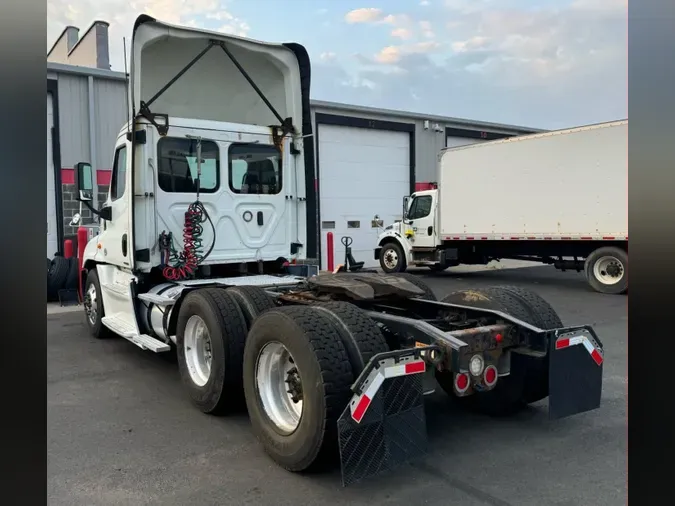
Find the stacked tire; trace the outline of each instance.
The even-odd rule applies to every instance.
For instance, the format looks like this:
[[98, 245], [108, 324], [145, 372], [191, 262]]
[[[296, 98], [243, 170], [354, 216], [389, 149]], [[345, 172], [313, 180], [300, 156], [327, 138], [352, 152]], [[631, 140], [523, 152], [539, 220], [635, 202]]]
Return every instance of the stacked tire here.
[[53, 259], [47, 259], [47, 302], [59, 301], [59, 291], [64, 290], [77, 290], [78, 286], [78, 264], [77, 259], [73, 257], [69, 258], [65, 258], [57, 254]]

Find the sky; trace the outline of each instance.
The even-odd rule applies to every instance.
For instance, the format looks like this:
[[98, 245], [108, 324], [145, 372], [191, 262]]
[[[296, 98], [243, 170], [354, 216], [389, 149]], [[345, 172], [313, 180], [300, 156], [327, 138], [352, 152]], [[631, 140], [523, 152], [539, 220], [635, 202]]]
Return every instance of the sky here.
[[226, 32], [271, 42], [299, 42], [307, 48], [312, 62], [312, 99], [548, 129], [562, 128], [627, 118], [627, 0], [76, 0], [48, 0], [47, 41], [49, 49], [66, 25], [79, 26], [81, 36], [96, 18], [109, 22], [111, 69], [123, 71], [123, 36], [129, 41], [134, 19], [143, 12], [166, 22]]

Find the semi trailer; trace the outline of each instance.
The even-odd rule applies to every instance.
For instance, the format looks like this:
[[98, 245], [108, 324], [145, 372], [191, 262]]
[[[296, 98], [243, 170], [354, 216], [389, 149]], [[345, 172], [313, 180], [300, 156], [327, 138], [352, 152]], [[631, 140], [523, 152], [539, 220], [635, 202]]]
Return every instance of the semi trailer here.
[[386, 227], [379, 236], [374, 254], [385, 273], [403, 272], [410, 266], [424, 266], [438, 272], [462, 264], [483, 264], [502, 259], [528, 260], [552, 265], [559, 269], [583, 272], [592, 289], [602, 293], [623, 294], [628, 291], [627, 158], [628, 120], [516, 137], [446, 149], [439, 154], [437, 182], [431, 183], [429, 188], [404, 198], [403, 219]]
[[120, 337], [149, 352], [175, 355], [187, 396], [205, 414], [225, 414], [245, 405], [256, 437], [267, 454], [283, 468], [298, 472], [340, 461], [344, 485], [419, 456], [425, 449], [424, 378], [434, 378], [451, 399], [488, 414], [504, 414], [547, 398], [550, 417], [560, 418], [592, 410], [600, 405], [604, 351], [592, 326], [565, 326], [550, 305], [533, 292], [509, 286], [457, 291], [439, 301], [425, 283], [408, 273], [322, 272], [306, 262], [306, 181], [314, 175], [313, 161], [306, 151], [313, 138], [309, 118], [309, 57], [299, 44], [270, 44], [228, 35], [170, 25], [144, 15], [135, 22], [131, 50], [129, 123], [120, 130], [112, 158], [114, 162], [108, 198], [100, 209], [92, 208], [92, 167], [87, 161], [76, 164], [76, 196], [100, 217], [100, 232], [87, 243], [80, 258], [85, 323], [95, 338]]

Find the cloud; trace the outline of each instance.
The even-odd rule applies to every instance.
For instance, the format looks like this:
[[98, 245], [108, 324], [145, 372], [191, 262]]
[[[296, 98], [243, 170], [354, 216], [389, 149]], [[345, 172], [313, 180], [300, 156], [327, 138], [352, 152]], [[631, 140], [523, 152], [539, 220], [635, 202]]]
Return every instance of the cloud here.
[[421, 20], [420, 22], [419, 20], [419, 25], [422, 32], [422, 35], [427, 38], [433, 38], [435, 37], [435, 33], [433, 30], [432, 23], [429, 21], [425, 20]]
[[382, 19], [383, 13], [381, 9], [373, 8], [360, 8], [348, 12], [345, 16], [345, 22], [352, 24], [365, 23], [369, 23], [377, 21]]
[[399, 38], [405, 40], [409, 39], [413, 36], [412, 31], [406, 28], [400, 27], [393, 30], [392, 29], [391, 36], [394, 37]]
[[322, 52], [319, 57], [323, 61], [334, 61], [336, 58], [336, 53], [332, 52]]
[[419, 4], [421, 6], [429, 6], [430, 4], [431, 3], [427, 0], [421, 0]]
[[377, 62], [387, 64], [395, 63], [399, 61], [401, 57], [401, 51], [399, 47], [393, 46], [387, 46], [378, 52], [374, 57]]
[[[627, 117], [626, 64], [626, 0], [562, 0], [544, 7], [527, 7], [519, 0], [443, 0], [441, 9], [435, 12], [433, 22], [418, 17], [407, 21], [382, 14], [373, 23], [400, 22], [397, 27], [412, 31], [414, 36], [399, 44], [384, 47], [372, 57], [357, 55], [355, 67], [348, 67], [354, 83], [364, 79], [375, 85], [370, 88], [361, 87], [359, 93], [353, 93], [351, 88], [330, 94], [322, 76], [318, 77], [314, 89], [322, 98], [372, 106], [414, 110], [491, 121], [538, 126], [544, 128], [557, 128]], [[434, 37], [424, 36], [438, 26]]]

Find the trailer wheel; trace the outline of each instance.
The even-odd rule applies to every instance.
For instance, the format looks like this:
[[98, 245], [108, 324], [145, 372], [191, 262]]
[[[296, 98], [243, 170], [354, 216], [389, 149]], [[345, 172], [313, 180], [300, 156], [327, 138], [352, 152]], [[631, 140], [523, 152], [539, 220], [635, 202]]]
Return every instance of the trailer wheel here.
[[[494, 416], [511, 414], [527, 404], [535, 402], [548, 396], [548, 357], [539, 358], [513, 353], [511, 357], [511, 375], [500, 378], [495, 388], [489, 391], [456, 398], [462, 403], [475, 410]], [[509, 286], [498, 286], [472, 290], [463, 290], [449, 294], [441, 301], [476, 307], [502, 311], [526, 322], [544, 329], [558, 328], [563, 326], [562, 322], [551, 306], [536, 293], [519, 287]], [[445, 371], [436, 371], [436, 377], [440, 386], [450, 395], [455, 398], [452, 373]]]
[[379, 257], [380, 265], [383, 271], [388, 274], [393, 273], [401, 273], [406, 270], [407, 264], [405, 254], [401, 246], [396, 241], [391, 241], [384, 244], [381, 248]]
[[102, 319], [105, 315], [100, 284], [96, 269], [94, 268], [89, 271], [87, 275], [84, 290], [83, 305], [85, 310], [86, 322], [92, 336], [98, 339], [108, 338], [114, 336], [114, 333], [102, 323]]
[[627, 292], [628, 288], [628, 255], [626, 251], [617, 247], [602, 247], [590, 253], [585, 262], [585, 275], [590, 285], [595, 291], [606, 294], [623, 294]]
[[226, 291], [233, 296], [242, 312], [246, 322], [248, 330], [257, 316], [268, 310], [276, 307], [273, 298], [263, 289], [256, 286], [235, 286], [226, 289]]
[[203, 413], [218, 414], [232, 410], [240, 405], [242, 394], [242, 360], [247, 331], [245, 318], [235, 299], [225, 290], [218, 288], [207, 288], [193, 291], [188, 294], [181, 305], [177, 320], [176, 339], [179, 370], [183, 381], [193, 402]]
[[398, 276], [403, 278], [424, 291], [424, 295], [416, 297], [421, 299], [433, 301], [437, 301], [438, 300], [436, 296], [429, 286], [417, 276], [410, 273], [402, 273], [393, 273], [392, 275]]
[[350, 387], [354, 377], [347, 353], [335, 327], [319, 308], [311, 306], [290, 306], [269, 310], [256, 319], [249, 333], [244, 354], [244, 393], [253, 431], [268, 455], [280, 466], [291, 471], [302, 471], [322, 466], [337, 455], [337, 421], [350, 399]]
[[312, 305], [331, 321], [340, 337], [347, 353], [355, 378], [359, 375], [371, 359], [376, 354], [389, 351], [389, 347], [385, 338], [376, 323], [355, 305], [344, 302], [323, 302]]

